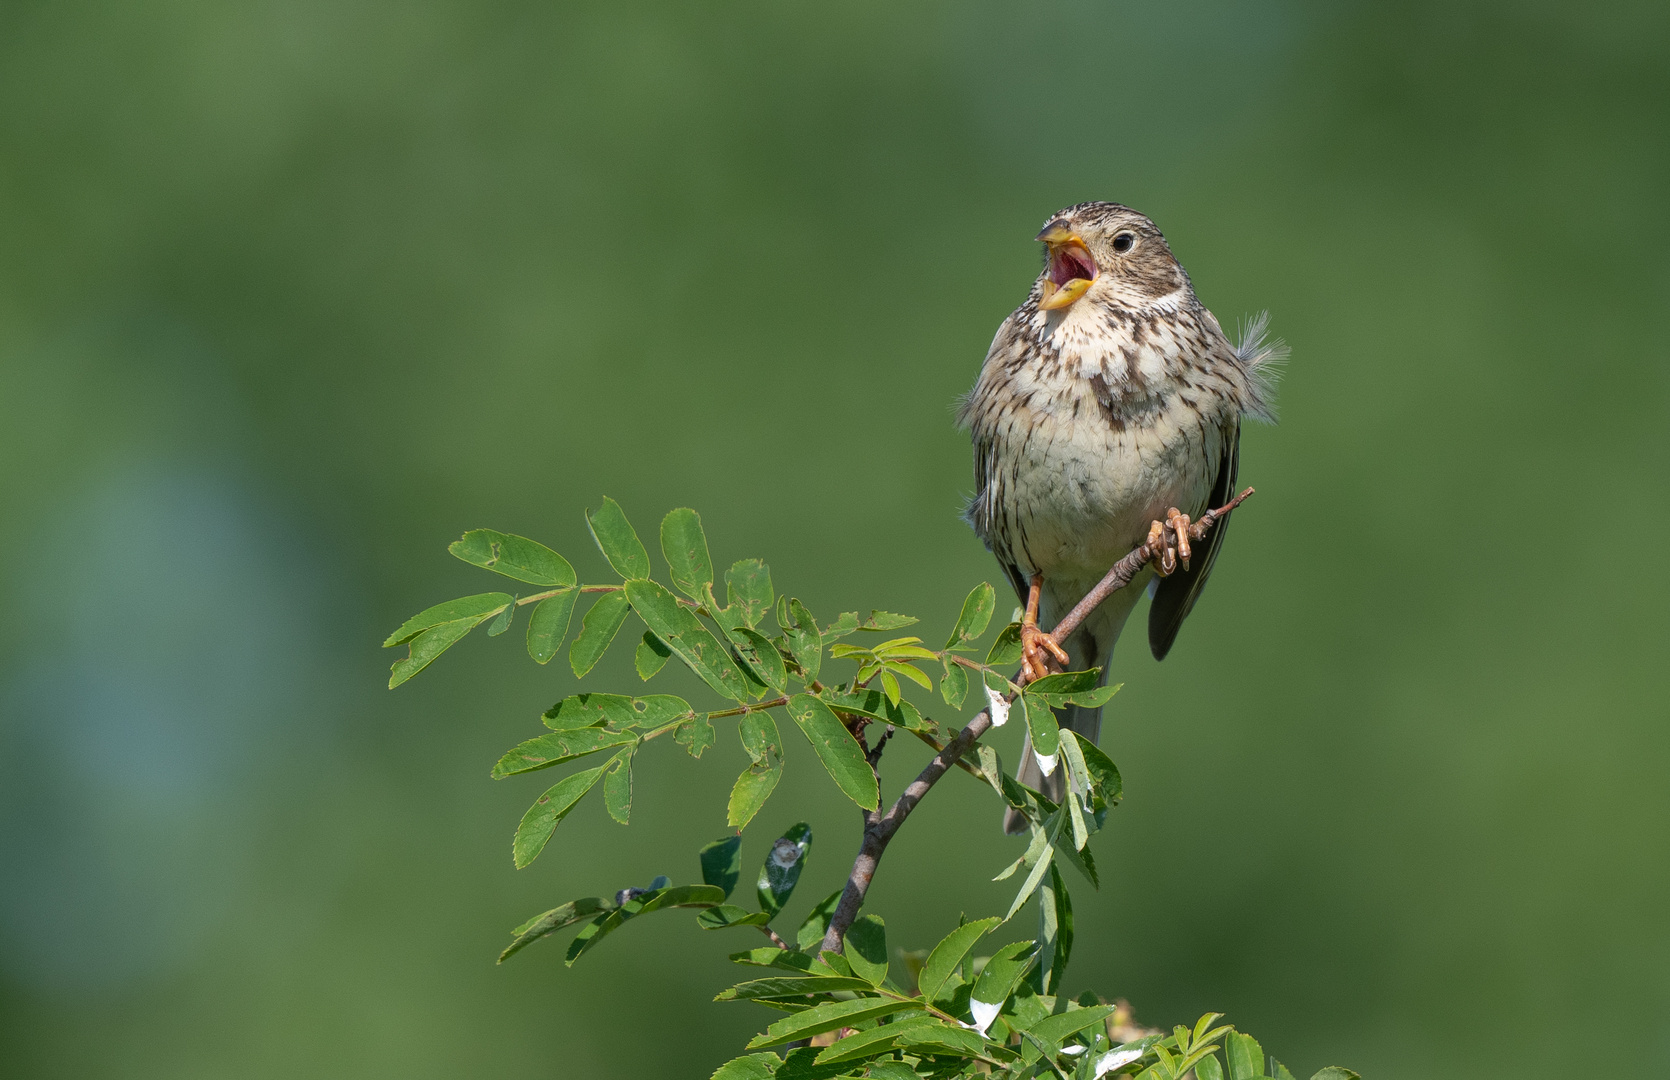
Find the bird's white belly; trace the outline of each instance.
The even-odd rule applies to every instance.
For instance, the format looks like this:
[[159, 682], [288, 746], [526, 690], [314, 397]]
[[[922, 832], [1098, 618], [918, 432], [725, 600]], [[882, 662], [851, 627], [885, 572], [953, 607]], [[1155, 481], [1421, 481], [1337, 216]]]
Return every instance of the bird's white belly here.
[[1146, 538], [1151, 521], [1163, 518], [1171, 506], [1197, 516], [1205, 507], [1222, 453], [1222, 429], [1172, 394], [1169, 402], [1120, 427], [1110, 421], [1082, 379], [1064, 379], [1051, 386], [1038, 385], [1029, 402], [1030, 417], [1009, 416], [1013, 474], [1005, 495], [1020, 534], [1013, 555], [1024, 570], [1094, 579]]

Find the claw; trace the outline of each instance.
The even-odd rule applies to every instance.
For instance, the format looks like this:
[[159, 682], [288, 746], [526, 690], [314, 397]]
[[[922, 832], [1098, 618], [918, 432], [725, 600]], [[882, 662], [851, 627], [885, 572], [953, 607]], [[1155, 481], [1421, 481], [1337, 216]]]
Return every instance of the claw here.
[[1051, 660], [1061, 665], [1057, 670], [1065, 670], [1069, 662], [1068, 655], [1051, 635], [1040, 630], [1037, 624], [1037, 616], [1043, 578], [1041, 574], [1035, 574], [1032, 579], [1027, 604], [1021, 626], [1021, 640], [1023, 651], [1023, 663], [1028, 673], [1028, 682], [1052, 673]]
[[1176, 538], [1176, 556], [1185, 570], [1190, 568], [1191, 551], [1189, 542], [1191, 522], [1189, 516], [1180, 512], [1176, 507], [1168, 509], [1167, 525]]
[[1165, 523], [1155, 519], [1151, 525], [1146, 545], [1151, 553], [1157, 574], [1162, 577], [1170, 575], [1175, 564], [1167, 565], [1165, 557], [1169, 550], [1165, 535]]

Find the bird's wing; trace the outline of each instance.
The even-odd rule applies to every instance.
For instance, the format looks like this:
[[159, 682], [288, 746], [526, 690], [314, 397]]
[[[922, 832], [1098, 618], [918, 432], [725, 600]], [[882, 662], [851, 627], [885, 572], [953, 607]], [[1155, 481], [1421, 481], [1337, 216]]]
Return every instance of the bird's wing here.
[[[1205, 548], [1195, 547], [1188, 570], [1179, 569], [1168, 577], [1158, 579], [1149, 613], [1149, 640], [1152, 653], [1157, 660], [1163, 660], [1172, 646], [1183, 622], [1188, 616], [1205, 585], [1225, 535], [1228, 522], [1227, 518], [1217, 522], [1203, 542]], [[1225, 433], [1224, 446], [1215, 481], [1208, 499], [1208, 509], [1215, 509], [1225, 504], [1232, 497], [1237, 476], [1240, 426], [1237, 420]]]

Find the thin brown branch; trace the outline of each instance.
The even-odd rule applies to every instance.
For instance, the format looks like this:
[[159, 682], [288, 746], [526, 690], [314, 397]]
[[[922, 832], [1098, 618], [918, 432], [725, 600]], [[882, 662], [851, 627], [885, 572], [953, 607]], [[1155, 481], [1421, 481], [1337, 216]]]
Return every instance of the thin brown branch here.
[[[887, 846], [914, 808], [953, 765], [963, 764], [962, 759], [991, 727], [990, 710], [981, 711], [944, 746], [888, 809], [864, 812], [864, 826], [860, 849], [821, 946], [822, 951], [842, 952], [845, 933], [856, 918]], [[1063, 642], [1101, 602], [1126, 585], [1160, 552], [1146, 542], [1115, 563], [1102, 580], [1050, 632], [1050, 637]], [[1219, 509], [1207, 511], [1187, 529], [1191, 538], [1198, 540], [1254, 492], [1250, 486]], [[1023, 687], [1032, 678], [1024, 668], [1014, 681]]]
[[766, 935], [777, 948], [787, 951], [792, 951], [792, 947], [783, 939], [768, 925], [760, 925], [759, 928], [762, 933]]

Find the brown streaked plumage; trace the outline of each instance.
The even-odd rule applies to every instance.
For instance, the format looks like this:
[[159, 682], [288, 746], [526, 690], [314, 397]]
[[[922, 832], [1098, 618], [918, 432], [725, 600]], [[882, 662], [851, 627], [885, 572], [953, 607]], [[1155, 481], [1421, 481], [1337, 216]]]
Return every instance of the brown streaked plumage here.
[[[1281, 350], [1262, 341], [1263, 318], [1254, 321], [1241, 344], [1234, 346], [1195, 296], [1187, 275], [1150, 219], [1122, 205], [1091, 201], [1054, 214], [1038, 238], [1046, 243], [1046, 264], [1024, 303], [1002, 323], [958, 419], [973, 435], [976, 490], [965, 517], [997, 557], [1023, 600], [1040, 577], [1040, 624], [1050, 627], [1121, 557], [1146, 540], [1152, 524], [1175, 509], [1191, 519], [1232, 496], [1242, 416], [1270, 419], [1268, 366]], [[1101, 666], [1105, 675], [1115, 642], [1144, 584], [1153, 581], [1148, 640], [1155, 657], [1164, 659], [1205, 583], [1227, 528], [1220, 524], [1174, 574], [1155, 580], [1152, 569], [1107, 601], [1063, 644], [1072, 670]], [[1027, 745], [1018, 777], [1059, 803], [1063, 773], [1038, 760]], [[1059, 722], [1094, 741], [1099, 735], [1100, 711], [1070, 706], [1057, 712]], [[1025, 828], [1024, 819], [1012, 813], [1004, 821], [1009, 832]], [[1029, 663], [1040, 664], [1044, 653], [1029, 646]]]

